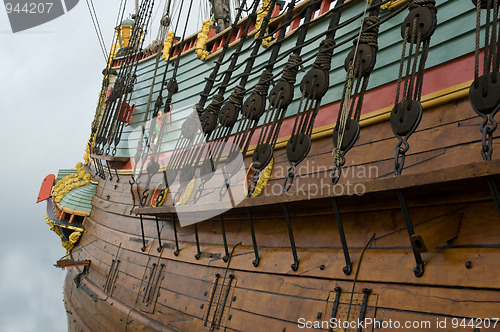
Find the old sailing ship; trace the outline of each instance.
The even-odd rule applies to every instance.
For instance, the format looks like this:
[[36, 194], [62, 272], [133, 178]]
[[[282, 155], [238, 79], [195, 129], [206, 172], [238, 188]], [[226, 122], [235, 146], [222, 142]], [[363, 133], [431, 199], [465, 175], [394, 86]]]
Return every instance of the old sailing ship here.
[[[84, 163], [45, 178], [37, 201], [47, 201], [47, 224], [59, 235], [69, 254], [55, 264], [67, 268], [64, 297], [70, 331], [205, 330], [263, 331], [293, 331], [312, 326], [321, 330], [393, 330], [399, 326], [412, 329], [481, 331], [498, 328], [500, 288], [500, 200], [496, 181], [499, 173], [496, 113], [500, 106], [498, 0], [465, 1], [439, 0], [374, 0], [370, 1], [324, 0], [247, 2], [236, 9], [234, 19], [228, 19], [223, 7], [194, 35], [186, 37], [182, 25], [173, 25], [168, 8], [161, 22], [159, 42], [143, 46], [154, 1], [143, 0], [135, 16], [117, 26], [115, 47], [111, 50]], [[191, 11], [192, 3], [185, 2], [183, 11]]]

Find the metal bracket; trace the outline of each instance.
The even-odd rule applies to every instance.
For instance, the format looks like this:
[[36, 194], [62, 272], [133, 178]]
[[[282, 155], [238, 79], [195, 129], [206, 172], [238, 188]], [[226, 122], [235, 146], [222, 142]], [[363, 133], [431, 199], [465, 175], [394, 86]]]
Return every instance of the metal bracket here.
[[342, 272], [343, 271], [345, 275], [350, 275], [350, 274], [352, 270], [352, 262], [350, 258], [349, 251], [349, 250], [346, 239], [342, 221], [340, 211], [338, 204], [337, 198], [333, 196], [332, 200], [335, 216], [340, 237], [343, 251], [346, 263], [346, 266], [342, 268]]
[[254, 168], [254, 173], [252, 174], [248, 184], [247, 192], [247, 196], [248, 198], [252, 197], [253, 194], [255, 190], [262, 171]]
[[113, 177], [109, 163], [108, 159], [107, 161], [106, 159], [106, 165], [108, 170], [109, 176], [109, 180], [112, 181], [113, 179]]
[[100, 178], [104, 180], [106, 178], [104, 172], [103, 166], [101, 162], [99, 161], [94, 160], [95, 162], [95, 163], [97, 174]]
[[287, 203], [283, 204], [283, 208], [287, 225], [290, 241], [294, 262], [291, 266], [291, 267], [293, 271], [297, 271], [297, 270], [299, 266], [299, 261], [296, 249], [293, 233], [291, 222], [288, 210]]
[[[360, 311], [360, 315], [358, 321], [363, 322], [365, 318], [367, 308], [368, 298], [368, 297], [372, 291], [372, 290], [364, 287], [362, 291], [364, 295], [363, 300]], [[357, 332], [362, 332], [362, 326], [360, 325], [357, 330]]]
[[[402, 190], [397, 190], [397, 194], [400, 205], [405, 221], [409, 237], [415, 234], [413, 226], [404, 195]], [[424, 263], [420, 253], [412, 243], [412, 247], [416, 263], [416, 267], [413, 270], [415, 277], [421, 277], [424, 273]]]
[[289, 166], [284, 180], [284, 185], [283, 187], [285, 192], [287, 193], [292, 186], [293, 185], [293, 181], [295, 177], [296, 173], [296, 168], [295, 163], [289, 162]]
[[199, 238], [198, 233], [197, 224], [194, 224], [195, 236], [197, 249], [197, 253], [194, 257], [198, 260], [201, 256], [201, 253], [199, 243]]
[[250, 228], [253, 246], [255, 257], [255, 258], [252, 263], [254, 267], [257, 267], [259, 265], [260, 259], [257, 246], [255, 233], [254, 228], [253, 221], [250, 208], [247, 208], [247, 213], [249, 226]]
[[222, 213], [220, 216], [220, 219], [221, 229], [222, 233], [224, 246], [225, 252], [225, 256], [221, 259], [226, 263], [227, 263], [229, 259], [229, 254], [226, 235], [225, 229], [225, 225]]
[[[340, 296], [342, 291], [341, 287], [337, 286], [334, 290], [335, 290], [336, 294], [334, 302], [332, 308], [331, 320], [332, 320], [336, 317], [338, 309]], [[329, 332], [333, 332], [333, 326], [330, 325]]]
[[210, 314], [210, 310], [213, 303], [214, 298], [218, 283], [219, 277], [220, 279], [220, 273], [219, 275], [217, 272], [216, 277], [209, 302], [207, 312], [207, 316], [205, 317], [204, 326], [207, 326], [208, 320]]
[[129, 215], [133, 215], [132, 214], [136, 206], [136, 204], [135, 197], [133, 188], [134, 190], [135, 178], [133, 174], [131, 177], [132, 180], [129, 180], [130, 188], [131, 195], [133, 204], [131, 209], [129, 213]]
[[146, 248], [145, 237], [144, 233], [143, 218], [142, 214], [140, 214], [140, 219], [141, 231], [143, 247], [141, 249], [142, 252], [144, 252]]
[[228, 296], [230, 291], [232, 282], [235, 276], [232, 274], [230, 274], [229, 277], [229, 282], [226, 288], [226, 290], [223, 302], [221, 308], [219, 317], [218, 322], [216, 327], [217, 331], [220, 327], [220, 326], [224, 311], [227, 301]]
[[159, 247], [157, 249], [158, 252], [162, 252], [161, 251], [163, 247], [161, 241], [161, 235], [159, 225], [159, 220], [158, 215], [155, 215], [156, 228], [157, 228], [158, 239]]
[[95, 158], [91, 158], [94, 165], [95, 170], [95, 174], [94, 174], [95, 176], [99, 176], [99, 170], [97, 164], [97, 162]]
[[176, 250], [174, 251], [174, 255], [177, 256], [179, 255], [179, 250], [180, 252], [178, 241], [178, 237], [177, 233], [176, 224], [175, 214], [176, 213], [172, 214], [173, 221], [173, 225], [175, 241]]

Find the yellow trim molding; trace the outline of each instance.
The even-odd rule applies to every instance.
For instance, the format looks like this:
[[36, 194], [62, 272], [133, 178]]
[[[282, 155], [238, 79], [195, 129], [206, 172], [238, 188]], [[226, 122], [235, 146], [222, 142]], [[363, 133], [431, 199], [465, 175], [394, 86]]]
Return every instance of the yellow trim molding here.
[[[437, 107], [441, 105], [451, 103], [457, 100], [462, 99], [467, 97], [469, 92], [469, 88], [473, 81], [472, 80], [423, 96], [422, 99], [422, 108], [425, 110]], [[360, 127], [366, 127], [387, 121], [389, 120], [393, 105], [362, 115], [360, 121]], [[314, 129], [310, 139], [316, 140], [331, 136], [333, 134], [333, 130], [336, 124], [332, 124]], [[276, 144], [275, 150], [285, 148], [290, 136], [279, 138]], [[252, 146], [248, 149], [247, 156], [251, 156], [256, 146]]]
[[[446, 104], [452, 103], [458, 100], [468, 98], [469, 88], [473, 81], [471, 80], [431, 93], [422, 97], [422, 104], [423, 110], [427, 110], [433, 108]], [[390, 113], [394, 105], [390, 105], [390, 106], [362, 115], [360, 121], [360, 127], [366, 127], [387, 121], [390, 119]], [[314, 129], [311, 138], [312, 140], [316, 140], [331, 136], [336, 123]], [[278, 139], [275, 150], [281, 149], [286, 147], [286, 144], [290, 137], [289, 136]], [[132, 174], [132, 169], [126, 169], [124, 170], [118, 170], [118, 174], [123, 175], [128, 175]], [[256, 146], [250, 146], [246, 155], [247, 156], [251, 156]], [[166, 169], [163, 166], [161, 170]], [[106, 168], [104, 172], [108, 172]]]

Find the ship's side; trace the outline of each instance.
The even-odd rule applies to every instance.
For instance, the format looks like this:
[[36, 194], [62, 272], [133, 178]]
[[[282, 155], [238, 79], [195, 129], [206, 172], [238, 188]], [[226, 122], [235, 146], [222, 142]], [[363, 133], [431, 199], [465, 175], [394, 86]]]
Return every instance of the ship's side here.
[[[294, 126], [294, 111], [300, 105], [300, 82], [312, 64], [298, 74], [294, 97], [282, 125], [267, 183], [258, 197], [246, 198], [234, 205], [231, 201], [219, 202], [222, 173], [205, 183], [204, 192], [217, 194], [202, 196], [196, 204], [175, 205], [175, 185], [161, 206], [141, 205], [134, 193], [137, 166], [134, 158], [148, 104], [157, 97], [161, 84], [160, 74], [155, 75], [155, 52], [139, 61], [132, 99], [136, 105], [114, 157], [94, 154], [84, 170], [93, 176], [85, 186], [96, 185], [90, 212], [81, 226], [85, 229], [69, 255], [77, 266], [69, 267], [64, 286], [64, 298], [70, 331], [171, 331], [223, 330], [248, 331], [297, 331], [309, 326], [321, 330], [394, 330], [400, 328], [431, 330], [499, 330], [500, 280], [497, 263], [500, 259], [500, 222], [492, 193], [500, 170], [498, 159], [482, 161], [481, 119], [472, 108], [467, 95], [474, 76], [474, 48], [476, 9], [470, 1], [437, 1], [437, 25], [427, 58], [421, 102], [424, 111], [418, 129], [411, 135], [403, 173], [394, 177], [396, 138], [389, 119], [394, 103], [402, 46], [401, 25], [408, 11], [401, 12], [380, 26], [378, 55], [361, 111], [359, 138], [347, 155], [343, 175], [335, 186], [331, 184], [331, 171], [334, 164], [332, 137], [346, 76], [343, 63], [353, 44], [344, 44], [334, 50], [328, 92], [323, 98], [314, 126], [311, 149], [297, 171], [292, 188], [284, 193], [283, 186], [288, 170], [286, 144]], [[173, 96], [170, 124], [159, 159], [168, 162], [177, 132], [195, 104], [221, 51], [225, 32], [208, 39], [209, 54], [206, 60], [198, 60], [193, 40], [180, 57], [178, 76], [179, 92]], [[333, 3], [323, 0], [308, 31], [309, 39], [326, 29]], [[261, 52], [257, 59], [247, 85], [255, 85], [270, 53]], [[244, 171], [233, 178], [228, 197], [247, 192]], [[363, 11], [364, 2], [355, 2], [342, 11], [343, 23]], [[210, 210], [215, 217], [182, 227], [178, 221]], [[360, 27], [359, 19], [337, 31], [338, 42]], [[315, 57], [320, 40], [302, 49], [302, 58]], [[294, 46], [296, 37], [291, 28], [281, 50], [283, 54]], [[253, 146], [244, 157], [245, 170], [251, 167]], [[382, 20], [398, 9], [390, 6], [379, 13]], [[273, 70], [282, 71], [287, 59], [285, 55]], [[493, 152], [499, 148], [493, 133]], [[239, 43], [236, 37], [228, 53]], [[49, 208], [59, 205], [49, 199]], [[161, 171], [152, 179], [162, 179]], [[161, 61], [158, 72], [167, 64]], [[253, 136], [259, 137], [260, 126]]]

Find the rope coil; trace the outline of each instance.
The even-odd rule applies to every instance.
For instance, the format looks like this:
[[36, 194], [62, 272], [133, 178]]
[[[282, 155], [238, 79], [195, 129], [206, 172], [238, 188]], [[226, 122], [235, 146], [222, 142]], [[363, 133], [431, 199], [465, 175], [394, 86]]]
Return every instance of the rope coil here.
[[288, 61], [283, 71], [282, 80], [291, 84], [295, 84], [298, 70], [302, 63], [302, 59], [301, 59], [300, 55], [299, 55], [292, 53], [290, 56]]
[[313, 62], [313, 67], [316, 68], [321, 69], [325, 71], [329, 71], [331, 67], [331, 61], [335, 44], [334, 39], [330, 38], [325, 38], [320, 44], [317, 56], [314, 63]]
[[215, 94], [212, 98], [212, 102], [207, 106], [206, 110], [214, 114], [217, 114], [224, 100], [224, 99], [223, 95], [219, 94]]
[[241, 108], [246, 90], [245, 90], [244, 86], [240, 85], [237, 85], [231, 94], [230, 93], [229, 100], [230, 102], [240, 108]]
[[[366, 30], [361, 33], [359, 37], [359, 44], [366, 44], [370, 46], [374, 47], [378, 49], [378, 44], [379, 24], [380, 20], [378, 16], [369, 16], [364, 19], [364, 25], [366, 26]], [[356, 45], [358, 41], [356, 38], [353, 42], [354, 45]]]
[[408, 4], [408, 8], [411, 10], [415, 8], [422, 7], [424, 6], [434, 10], [437, 10], [435, 4], [435, 0], [413, 0]]
[[273, 78], [273, 76], [272, 72], [266, 69], [262, 73], [259, 79], [259, 81], [254, 88], [254, 92], [259, 94], [262, 95], [266, 95], [268, 91], [270, 85]]

